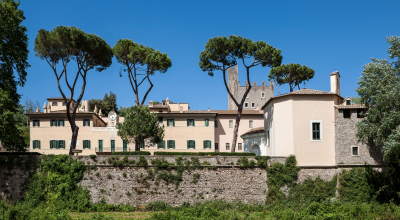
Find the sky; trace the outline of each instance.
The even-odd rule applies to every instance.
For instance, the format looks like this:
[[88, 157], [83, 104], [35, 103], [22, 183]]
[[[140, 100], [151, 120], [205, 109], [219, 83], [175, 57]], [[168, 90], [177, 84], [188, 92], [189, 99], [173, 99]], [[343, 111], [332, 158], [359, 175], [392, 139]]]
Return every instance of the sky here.
[[[189, 103], [191, 110], [203, 110], [209, 108], [213, 110], [223, 110], [228, 108], [228, 96], [223, 81], [222, 72], [215, 72], [213, 78], [199, 68], [199, 55], [211, 37], [237, 35], [256, 41], [264, 41], [280, 50], [283, 57], [282, 64], [297, 63], [307, 66], [315, 70], [315, 77], [304, 85], [309, 89], [330, 91], [330, 81], [329, 74], [334, 71], [339, 71], [341, 78], [341, 96], [352, 97], [357, 95], [355, 90], [365, 64], [371, 62], [371, 58], [388, 58], [386, 37], [400, 34], [400, 12], [400, 1], [297, 1], [232, 1], [170, 1], [74, 0], [65, 1], [43, 0], [21, 0], [20, 8], [24, 11], [26, 19], [23, 23], [27, 28], [29, 41], [28, 74], [25, 86], [17, 89], [22, 96], [21, 103], [28, 99], [40, 102], [42, 107], [49, 97], [61, 97], [57, 85], [55, 76], [47, 62], [35, 56], [34, 41], [39, 29], [51, 30], [59, 26], [75, 26], [86, 32], [98, 35], [113, 47], [119, 39], [130, 39], [135, 42], [148, 46], [167, 54], [172, 59], [172, 67], [165, 73], [156, 73], [151, 79], [154, 85], [146, 101], [160, 101], [168, 98], [174, 102]], [[101, 99], [111, 91], [116, 94], [118, 106], [126, 107], [134, 105], [135, 97], [126, 74], [120, 75], [121, 65], [113, 57], [113, 63], [109, 68], [101, 72], [94, 70], [88, 71], [87, 84], [83, 100]], [[250, 81], [261, 85], [261, 81], [268, 83], [269, 67], [254, 67], [250, 73]], [[245, 85], [245, 68], [239, 65], [239, 77], [240, 85]], [[143, 97], [150, 84], [145, 84], [140, 87], [139, 96]], [[283, 85], [279, 87], [280, 94], [289, 92], [289, 85]], [[81, 80], [77, 86], [74, 98], [77, 99], [81, 85]], [[64, 82], [63, 89], [69, 94]], [[275, 88], [275, 95], [279, 94]]]

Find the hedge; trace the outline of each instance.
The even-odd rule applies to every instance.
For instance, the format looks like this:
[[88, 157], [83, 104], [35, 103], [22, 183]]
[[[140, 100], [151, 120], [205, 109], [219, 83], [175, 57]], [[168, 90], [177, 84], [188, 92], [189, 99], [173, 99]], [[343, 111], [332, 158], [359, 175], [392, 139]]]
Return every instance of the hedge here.
[[0, 155], [42, 155], [41, 153], [37, 152], [0, 152]]
[[168, 152], [160, 151], [158, 152], [154, 152], [154, 155], [181, 155], [200, 156], [209, 156], [207, 155], [214, 156], [256, 156], [256, 154], [247, 152], [246, 153], [242, 153], [220, 152]]
[[112, 152], [112, 155], [151, 155], [151, 153], [147, 151], [128, 151], [124, 152]]

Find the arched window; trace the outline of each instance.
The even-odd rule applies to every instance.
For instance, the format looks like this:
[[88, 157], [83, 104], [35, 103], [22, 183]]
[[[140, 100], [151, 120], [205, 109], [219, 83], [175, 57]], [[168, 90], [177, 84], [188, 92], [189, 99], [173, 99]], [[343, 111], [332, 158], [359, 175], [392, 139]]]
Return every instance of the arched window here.
[[57, 106], [57, 102], [53, 102], [52, 105], [53, 106]]

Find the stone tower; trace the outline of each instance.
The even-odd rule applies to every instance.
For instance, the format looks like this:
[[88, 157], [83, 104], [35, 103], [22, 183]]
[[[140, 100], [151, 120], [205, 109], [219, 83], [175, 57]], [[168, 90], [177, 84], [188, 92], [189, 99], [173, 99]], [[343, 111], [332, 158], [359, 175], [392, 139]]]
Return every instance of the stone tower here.
[[[272, 82], [265, 86], [265, 81], [262, 81], [261, 86], [257, 86], [257, 82], [253, 82], [253, 85], [246, 98], [245, 103], [242, 110], [260, 110], [265, 103], [268, 99], [274, 96], [274, 88]], [[238, 67], [237, 65], [233, 68], [228, 68], [228, 87], [230, 91], [237, 101], [240, 102], [245, 92], [248, 87], [248, 82], [246, 81], [244, 86], [239, 86], [238, 75]], [[237, 107], [231, 98], [228, 93], [228, 110], [237, 110]]]

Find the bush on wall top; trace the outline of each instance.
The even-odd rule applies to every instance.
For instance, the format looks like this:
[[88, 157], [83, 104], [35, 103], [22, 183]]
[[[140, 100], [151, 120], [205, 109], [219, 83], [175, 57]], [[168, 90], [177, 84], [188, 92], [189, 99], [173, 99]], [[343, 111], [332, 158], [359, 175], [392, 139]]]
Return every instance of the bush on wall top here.
[[243, 153], [219, 152], [166, 152], [162, 151], [160, 152], [154, 152], [154, 155], [181, 155], [200, 156], [209, 156], [207, 155], [214, 156], [256, 156], [256, 154], [255, 153], [251, 153], [245, 152], [247, 153]]
[[42, 155], [41, 153], [35, 152], [0, 152], [0, 155]]
[[112, 155], [151, 155], [150, 152], [146, 151], [129, 151], [125, 152], [112, 152]]

